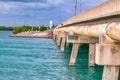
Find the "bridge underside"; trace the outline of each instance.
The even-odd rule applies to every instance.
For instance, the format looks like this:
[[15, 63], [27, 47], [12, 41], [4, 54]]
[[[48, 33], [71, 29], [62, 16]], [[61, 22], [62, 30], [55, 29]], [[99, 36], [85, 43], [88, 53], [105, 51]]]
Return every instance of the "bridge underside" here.
[[99, 65], [103, 65], [104, 67], [103, 75], [102, 80], [118, 80], [118, 77], [120, 65], [120, 0], [110, 0], [105, 3], [98, 6], [94, 8], [76, 16], [64, 22], [63, 21], [63, 25], [58, 25], [56, 29], [55, 27], [53, 34], [53, 38], [57, 43], [58, 47], [59, 45], [60, 47], [61, 52], [65, 52], [64, 51], [65, 44], [68, 45], [68, 43], [73, 43], [73, 47], [72, 49], [70, 61], [69, 65], [72, 66], [74, 66], [76, 62], [77, 55], [79, 47], [81, 43], [89, 43], [89, 66], [94, 66], [95, 63]]

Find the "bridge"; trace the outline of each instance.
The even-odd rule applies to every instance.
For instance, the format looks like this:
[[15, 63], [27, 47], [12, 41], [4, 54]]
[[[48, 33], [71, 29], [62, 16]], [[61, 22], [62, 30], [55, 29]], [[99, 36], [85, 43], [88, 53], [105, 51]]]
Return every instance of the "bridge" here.
[[60, 46], [60, 51], [63, 52], [64, 52], [65, 46], [67, 46], [70, 44], [68, 43], [73, 43], [69, 66], [74, 66], [76, 62], [76, 59], [78, 51], [80, 44], [85, 43], [89, 43], [89, 66], [93, 68], [94, 64], [101, 65], [105, 66], [104, 67], [103, 73], [102, 80], [118, 80], [119, 75], [120, 63], [120, 0], [109, 0], [104, 3], [87, 11], [77, 15], [69, 19], [58, 25], [57, 26], [54, 30], [53, 33], [53, 38], [56, 42], [57, 46]]

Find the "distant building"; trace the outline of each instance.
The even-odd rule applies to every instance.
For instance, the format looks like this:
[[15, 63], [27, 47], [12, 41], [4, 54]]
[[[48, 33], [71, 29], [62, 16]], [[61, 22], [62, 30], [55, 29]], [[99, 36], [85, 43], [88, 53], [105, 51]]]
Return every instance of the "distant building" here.
[[49, 28], [51, 29], [53, 26], [53, 21], [51, 19], [49, 22]]

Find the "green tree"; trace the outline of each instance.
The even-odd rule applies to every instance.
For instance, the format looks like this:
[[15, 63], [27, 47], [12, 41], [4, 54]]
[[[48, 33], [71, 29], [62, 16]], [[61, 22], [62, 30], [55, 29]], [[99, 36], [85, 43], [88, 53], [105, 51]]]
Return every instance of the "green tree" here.
[[25, 26], [15, 27], [15, 29], [14, 27], [13, 34], [21, 33], [19, 32], [31, 31], [29, 30], [34, 31], [43, 31], [47, 30], [47, 27], [43, 25], [41, 26], [36, 27], [34, 26], [29, 26], [23, 25]]
[[13, 29], [13, 27], [12, 27], [0, 26], [0, 30], [7, 30], [12, 31]]

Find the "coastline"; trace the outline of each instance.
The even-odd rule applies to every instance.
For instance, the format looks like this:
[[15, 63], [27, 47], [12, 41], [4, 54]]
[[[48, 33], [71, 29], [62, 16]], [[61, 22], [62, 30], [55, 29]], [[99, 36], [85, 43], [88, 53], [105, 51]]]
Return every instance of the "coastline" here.
[[52, 38], [52, 29], [44, 31], [30, 31], [22, 32], [17, 34], [13, 34], [9, 36], [11, 37], [15, 37], [22, 38]]

